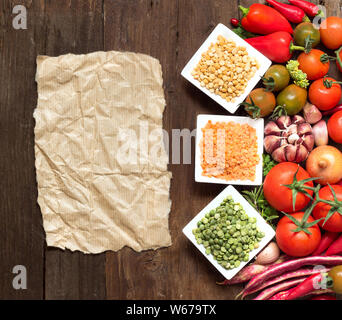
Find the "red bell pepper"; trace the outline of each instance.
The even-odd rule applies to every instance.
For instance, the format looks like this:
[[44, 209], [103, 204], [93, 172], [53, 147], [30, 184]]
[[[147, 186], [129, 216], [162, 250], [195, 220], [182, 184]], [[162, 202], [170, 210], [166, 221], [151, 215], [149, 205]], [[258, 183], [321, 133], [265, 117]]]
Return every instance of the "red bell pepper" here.
[[332, 243], [336, 240], [339, 235], [339, 233], [327, 232], [325, 232], [321, 239], [320, 243], [318, 247], [311, 255], [313, 256], [317, 256], [321, 255], [324, 251], [328, 249]]
[[293, 23], [298, 24], [302, 22], [306, 22], [310, 21], [303, 10], [301, 8], [294, 6], [278, 2], [279, 1], [271, 0], [266, 0], [267, 4], [268, 3], [278, 11], [289, 21]]
[[302, 9], [309, 17], [314, 17], [318, 15], [322, 15], [322, 11], [319, 9], [317, 5], [308, 1], [302, 0], [288, 0], [288, 2], [297, 7]]
[[340, 236], [337, 240], [332, 243], [324, 255], [326, 256], [330, 256], [337, 255], [342, 253], [342, 235], [340, 235]]
[[290, 24], [283, 15], [276, 10], [268, 6], [256, 3], [247, 8], [240, 6], [239, 7], [243, 14], [243, 17], [241, 21], [241, 24], [244, 29], [250, 32], [258, 34], [267, 35], [275, 32], [282, 31], [292, 34], [293, 30]]
[[291, 59], [293, 50], [299, 50], [303, 51], [306, 49], [303, 47], [295, 46], [293, 43], [293, 39], [291, 35], [287, 32], [277, 32], [264, 36], [263, 36], [246, 39], [247, 42], [267, 57], [274, 62], [279, 63], [284, 63]]

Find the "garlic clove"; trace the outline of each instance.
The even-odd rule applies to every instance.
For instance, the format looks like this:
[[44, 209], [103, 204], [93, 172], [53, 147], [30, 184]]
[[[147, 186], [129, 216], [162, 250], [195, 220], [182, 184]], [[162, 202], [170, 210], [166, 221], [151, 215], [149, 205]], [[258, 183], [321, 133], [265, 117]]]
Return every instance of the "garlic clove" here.
[[298, 126], [296, 124], [292, 124], [292, 126], [291, 124], [287, 130], [287, 136], [290, 136], [294, 134], [297, 134], [298, 130]]
[[298, 141], [298, 144], [300, 139], [301, 139], [297, 133], [293, 133], [293, 134], [289, 136], [287, 140], [289, 144], [292, 144], [293, 145], [297, 143]]
[[307, 149], [302, 145], [298, 145], [297, 148], [297, 152], [295, 161], [296, 163], [300, 163], [306, 160], [308, 156], [308, 154], [309, 154]]
[[294, 115], [292, 118], [292, 122], [293, 124], [297, 124], [298, 125], [306, 122], [304, 118], [302, 116], [298, 115]]
[[314, 137], [314, 135], [313, 134], [309, 134], [307, 135], [302, 137], [302, 142], [303, 144], [310, 153], [313, 150], [315, 142]]
[[279, 117], [276, 121], [276, 122], [280, 129], [285, 129], [290, 126], [292, 122], [291, 123], [291, 118], [288, 116], [283, 116]]
[[280, 136], [281, 134], [281, 130], [278, 126], [274, 121], [270, 121], [265, 127], [264, 132], [266, 136], [271, 135]]
[[307, 134], [312, 133], [312, 128], [310, 124], [308, 123], [302, 123], [298, 125], [298, 130], [297, 128], [298, 135], [302, 136], [303, 135]]
[[294, 162], [296, 158], [297, 150], [297, 146], [290, 144], [285, 147], [285, 152], [286, 160], [290, 162]]
[[276, 149], [280, 147], [282, 140], [282, 139], [276, 136], [270, 135], [271, 136], [266, 136], [264, 140], [264, 147], [266, 152], [270, 154]]
[[310, 124], [314, 124], [318, 122], [322, 119], [322, 114], [318, 108], [314, 105], [310, 104], [312, 103], [306, 102], [308, 103], [304, 106], [303, 111], [304, 117], [307, 123], [308, 122]]
[[285, 149], [287, 145], [284, 145], [274, 150], [272, 154], [272, 158], [277, 162], [286, 162], [285, 151]]
[[313, 133], [314, 139], [316, 146], [319, 146], [328, 145], [329, 139], [328, 130], [326, 122], [323, 120], [322, 120], [318, 122], [318, 123], [314, 125], [313, 129]]

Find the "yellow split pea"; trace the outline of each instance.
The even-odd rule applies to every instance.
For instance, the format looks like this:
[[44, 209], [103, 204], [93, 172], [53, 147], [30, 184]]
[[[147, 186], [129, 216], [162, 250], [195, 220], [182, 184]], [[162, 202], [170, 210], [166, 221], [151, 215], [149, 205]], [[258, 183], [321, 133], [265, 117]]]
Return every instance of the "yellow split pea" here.
[[208, 50], [202, 54], [202, 58], [192, 73], [192, 75], [196, 80], [200, 82], [201, 86], [206, 88], [211, 92], [221, 96], [224, 99], [229, 102], [234, 102], [236, 98], [243, 94], [247, 86], [248, 82], [255, 74], [260, 67], [256, 59], [249, 56], [245, 47], [237, 46], [233, 40], [224, 38], [223, 36], [218, 36], [217, 42], [211, 44]]

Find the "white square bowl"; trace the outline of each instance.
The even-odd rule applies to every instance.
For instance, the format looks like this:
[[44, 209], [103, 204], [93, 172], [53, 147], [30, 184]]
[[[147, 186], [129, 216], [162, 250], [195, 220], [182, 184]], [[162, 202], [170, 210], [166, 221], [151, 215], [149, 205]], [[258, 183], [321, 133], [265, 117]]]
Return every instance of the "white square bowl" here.
[[[234, 114], [239, 107], [239, 106], [254, 88], [271, 65], [273, 63], [269, 59], [228, 28], [222, 24], [218, 24], [206, 40], [186, 65], [181, 73], [182, 76], [198, 88], [214, 100], [229, 112]], [[233, 39], [238, 46], [245, 46], [250, 57], [256, 58], [260, 65], [260, 67], [257, 71], [254, 76], [249, 82], [244, 92], [241, 96], [236, 98], [235, 102], [228, 102], [220, 96], [214, 93], [212, 93], [206, 88], [201, 86], [199, 81], [195, 80], [191, 74], [201, 59], [203, 53], [207, 51], [212, 43], [216, 43], [219, 34], [227, 39]]]
[[[210, 262], [226, 279], [230, 280], [256, 256], [275, 236], [275, 232], [273, 229], [261, 216], [244, 198], [233, 186], [228, 186], [213, 200], [202, 210], [184, 227], [183, 232], [185, 235], [197, 248]], [[260, 230], [260, 231], [265, 233], [265, 237], [261, 240], [259, 244], [259, 248], [252, 250], [249, 254], [249, 262], [241, 262], [240, 266], [231, 270], [227, 270], [220, 265], [213, 257], [212, 255], [207, 255], [205, 252], [205, 246], [197, 244], [196, 238], [192, 232], [192, 230], [197, 228], [197, 222], [201, 220], [205, 215], [205, 214], [218, 207], [227, 196], [231, 195], [234, 201], [241, 204], [246, 213], [250, 217], [255, 217], [257, 220], [257, 226]]]
[[[263, 180], [263, 163], [262, 159], [263, 151], [264, 129], [264, 119], [259, 119], [255, 120], [249, 117], [228, 116], [214, 115], [198, 115], [197, 120], [196, 138], [195, 161], [195, 181], [205, 183], [229, 184], [238, 185], [261, 185]], [[213, 177], [202, 176], [201, 157], [200, 142], [203, 138], [203, 134], [202, 130], [210, 119], [213, 123], [220, 122], [230, 122], [230, 121], [241, 124], [247, 124], [256, 129], [258, 149], [257, 151], [260, 158], [260, 160], [256, 168], [256, 173], [254, 181], [248, 180], [226, 180], [220, 179]]]

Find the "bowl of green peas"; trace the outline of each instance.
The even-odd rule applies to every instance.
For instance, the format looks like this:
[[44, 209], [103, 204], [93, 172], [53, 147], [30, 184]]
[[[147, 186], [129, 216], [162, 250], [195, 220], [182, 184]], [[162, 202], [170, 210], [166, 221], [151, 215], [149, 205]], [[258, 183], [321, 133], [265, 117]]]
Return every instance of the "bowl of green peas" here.
[[226, 188], [188, 223], [183, 230], [184, 234], [224, 277], [228, 280], [232, 278], [258, 254], [275, 236], [275, 231], [249, 203], [244, 198], [234, 187], [230, 185]]

